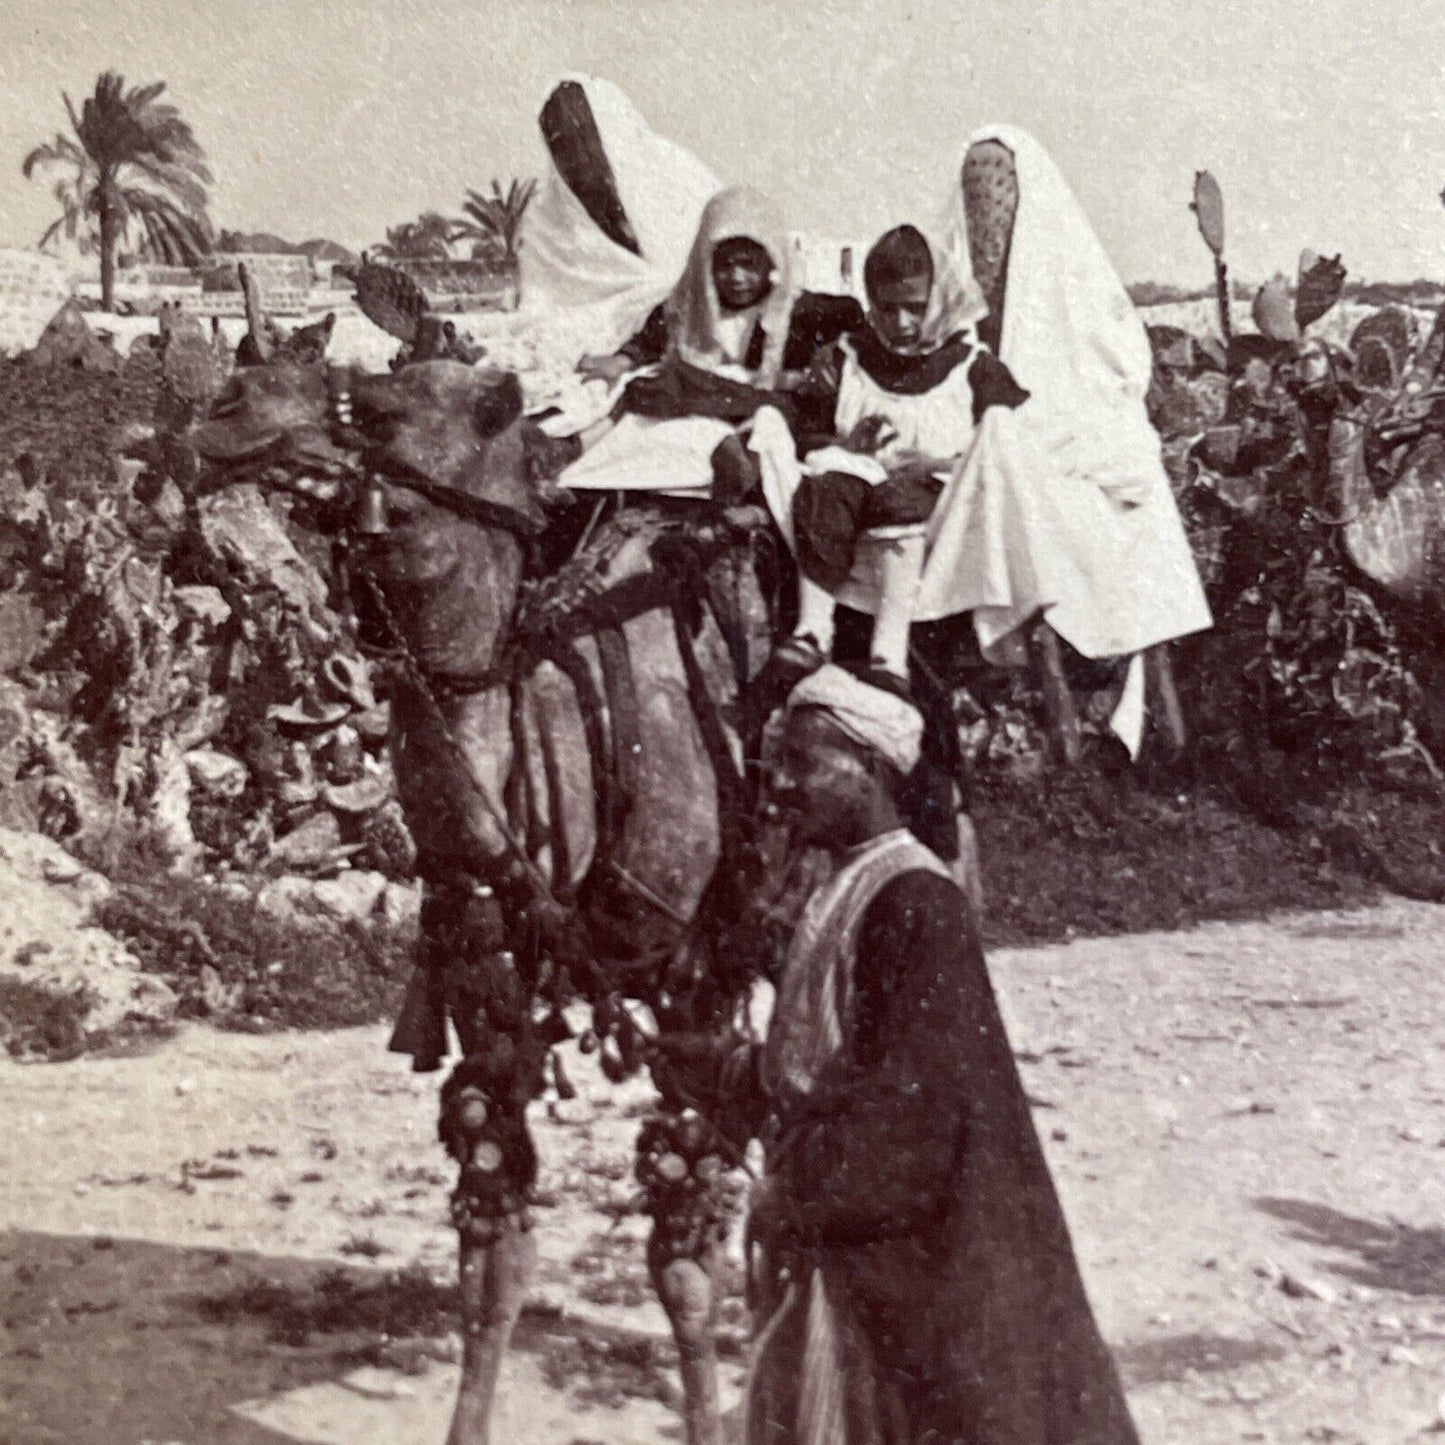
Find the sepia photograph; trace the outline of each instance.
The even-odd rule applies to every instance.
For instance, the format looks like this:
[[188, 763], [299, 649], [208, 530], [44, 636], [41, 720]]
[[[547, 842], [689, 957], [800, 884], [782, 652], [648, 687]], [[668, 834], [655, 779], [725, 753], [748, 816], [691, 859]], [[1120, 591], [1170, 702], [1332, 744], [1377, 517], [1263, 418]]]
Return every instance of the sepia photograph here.
[[1445, 1433], [1445, 12], [1424, 0], [1071, 0], [6, 0], [0, 28], [0, 1445], [1428, 1445]]

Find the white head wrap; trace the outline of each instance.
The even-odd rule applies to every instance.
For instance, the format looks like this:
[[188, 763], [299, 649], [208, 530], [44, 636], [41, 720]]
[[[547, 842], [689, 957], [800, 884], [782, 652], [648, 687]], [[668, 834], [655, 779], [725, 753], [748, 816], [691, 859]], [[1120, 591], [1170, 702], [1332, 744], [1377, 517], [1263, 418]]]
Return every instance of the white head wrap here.
[[839, 666], [829, 662], [796, 685], [785, 704], [785, 717], [790, 717], [800, 709], [813, 708], [825, 712], [832, 723], [850, 739], [878, 754], [904, 775], [910, 774], [919, 761], [924, 721], [918, 709], [898, 695], [865, 682]]
[[583, 89], [605, 151], [623, 209], [640, 246], [636, 255], [605, 235], [550, 161], [542, 185], [526, 215], [519, 261], [522, 303], [530, 310], [555, 308], [586, 315], [587, 347], [610, 351], [629, 338], [671, 291], [684, 270], [703, 209], [722, 184], [701, 161], [679, 145], [653, 131], [620, 88], [597, 77], [566, 76]]
[[[903, 350], [910, 354], [926, 354], [937, 349], [959, 333], [975, 326], [988, 312], [987, 302], [973, 273], [965, 236], [961, 244], [949, 217], [950, 230], [934, 229], [908, 223], [922, 238], [929, 250], [932, 267], [932, 276], [927, 306], [916, 341]], [[869, 249], [863, 265], [866, 278], [868, 262], [885, 238], [880, 236]], [[867, 297], [865, 281], [865, 298], [872, 309], [871, 297]], [[884, 235], [892, 235], [899, 226]]]
[[772, 261], [771, 287], [766, 296], [748, 311], [753, 322], [763, 324], [767, 341], [756, 379], [761, 386], [774, 386], [781, 369], [796, 290], [792, 269], [792, 251], [780, 212], [763, 194], [749, 187], [735, 185], [711, 197], [700, 218], [686, 268], [666, 303], [673, 345], [682, 360], [708, 371], [729, 360], [721, 335], [722, 310], [712, 275], [713, 251], [728, 240], [747, 239], [761, 245]]

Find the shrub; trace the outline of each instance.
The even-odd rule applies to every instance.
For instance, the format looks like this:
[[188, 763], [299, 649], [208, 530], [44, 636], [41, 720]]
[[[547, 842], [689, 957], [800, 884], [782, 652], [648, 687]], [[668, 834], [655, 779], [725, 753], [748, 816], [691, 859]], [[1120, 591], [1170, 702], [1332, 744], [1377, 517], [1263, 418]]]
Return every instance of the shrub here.
[[405, 931], [381, 922], [335, 923], [320, 917], [276, 914], [260, 907], [253, 897], [177, 874], [138, 871], [118, 879], [114, 894], [98, 908], [96, 922], [129, 943], [144, 969], [162, 976], [178, 993], [182, 1017], [206, 1017], [221, 1024], [251, 1028], [342, 1027], [380, 1021], [395, 1013], [409, 970], [413, 939]]

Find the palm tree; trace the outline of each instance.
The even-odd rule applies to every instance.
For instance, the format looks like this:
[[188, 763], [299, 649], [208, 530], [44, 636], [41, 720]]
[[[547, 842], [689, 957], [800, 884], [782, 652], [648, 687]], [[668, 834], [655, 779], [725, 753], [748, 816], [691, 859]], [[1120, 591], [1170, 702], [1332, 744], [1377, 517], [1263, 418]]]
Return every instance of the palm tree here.
[[[61, 212], [42, 235], [38, 244], [42, 250], [54, 239], [61, 235], [74, 244], [81, 255], [89, 255], [95, 250], [95, 237], [87, 219], [86, 203], [88, 162], [78, 147], [74, 147], [73, 174], [57, 179], [52, 189], [52, 195]], [[54, 145], [71, 145], [63, 137], [57, 136]]]
[[450, 259], [449, 245], [454, 238], [456, 223], [434, 211], [426, 211], [417, 220], [405, 222], [387, 228], [385, 241], [374, 247], [374, 255], [383, 260], [423, 259]]
[[453, 239], [472, 239], [474, 259], [501, 250], [505, 264], [514, 268], [521, 247], [523, 218], [537, 188], [537, 180], [520, 181], [514, 178], [505, 192], [495, 177], [491, 183], [490, 197], [468, 187], [462, 217], [456, 225]]
[[78, 111], [68, 94], [62, 94], [74, 135], [59, 134], [29, 153], [21, 166], [27, 180], [37, 168], [60, 166], [71, 172], [54, 187], [62, 215], [42, 236], [42, 246], [62, 231], [87, 251], [92, 243], [92, 218], [101, 259], [102, 307], [113, 310], [116, 255], [122, 240], [130, 234], [140, 254], [171, 264], [191, 264], [210, 252], [211, 237], [207, 190], [213, 179], [190, 126], [171, 104], [160, 102], [165, 82], [127, 89], [122, 75], [105, 71]]

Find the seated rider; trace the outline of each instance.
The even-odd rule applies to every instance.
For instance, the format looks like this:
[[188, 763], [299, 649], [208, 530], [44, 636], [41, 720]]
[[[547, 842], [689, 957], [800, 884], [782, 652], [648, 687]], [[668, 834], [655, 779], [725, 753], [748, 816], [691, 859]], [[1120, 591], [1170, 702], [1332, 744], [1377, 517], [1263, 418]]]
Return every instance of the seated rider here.
[[803, 676], [826, 661], [833, 645], [836, 595], [852, 575], [864, 537], [877, 550], [879, 591], [870, 651], [874, 682], [907, 692], [909, 632], [924, 559], [926, 528], [945, 483], [970, 445], [988, 406], [1018, 407], [1028, 396], [1001, 361], [981, 345], [974, 327], [986, 308], [971, 279], [949, 254], [909, 224], [882, 235], [864, 261], [867, 322], [823, 351], [793, 394], [804, 473], [790, 504], [799, 566], [799, 618], [793, 634], [777, 648], [776, 663], [785, 676]]
[[[584, 356], [578, 368], [583, 376], [615, 384], [634, 371], [642, 371], [625, 389], [615, 414], [658, 426], [686, 418], [710, 418], [728, 428], [692, 428], [687, 434], [710, 451], [714, 496], [735, 501], [756, 482], [756, 466], [733, 427], [745, 427], [762, 407], [772, 405], [787, 410], [784, 392], [802, 377], [820, 350], [863, 323], [862, 309], [853, 298], [797, 290], [792, 274], [792, 251], [782, 220], [767, 199], [747, 187], [720, 191], [705, 208], [685, 272], [667, 299], [655, 309], [641, 329], [613, 356]], [[674, 432], [649, 438], [674, 452], [684, 433]], [[696, 484], [696, 477], [677, 476], [678, 490]]]

